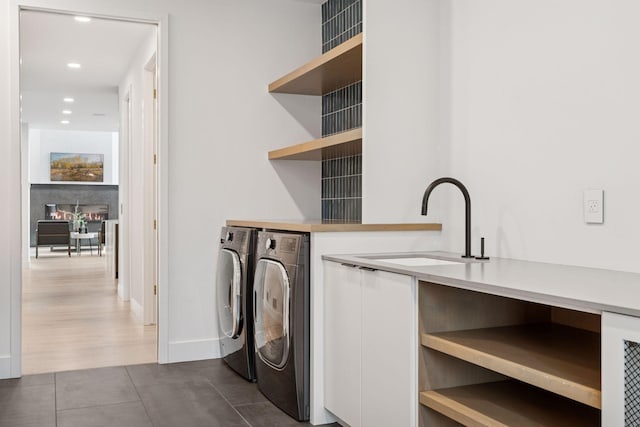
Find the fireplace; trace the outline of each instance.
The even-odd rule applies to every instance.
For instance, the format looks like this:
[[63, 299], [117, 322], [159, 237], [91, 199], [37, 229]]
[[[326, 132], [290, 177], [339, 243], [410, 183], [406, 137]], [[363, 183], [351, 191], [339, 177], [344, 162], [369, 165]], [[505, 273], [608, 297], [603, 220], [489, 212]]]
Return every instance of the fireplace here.
[[[87, 223], [96, 222], [100, 222], [109, 218], [109, 205], [105, 204], [78, 204], [78, 212], [84, 214]], [[74, 217], [73, 215], [76, 208], [76, 204], [45, 204], [45, 219], [50, 220], [64, 220], [73, 221]]]
[[[119, 209], [118, 185], [70, 184], [31, 184], [30, 199], [30, 219], [31, 247], [35, 246], [36, 238], [37, 221], [55, 218], [72, 221], [75, 205], [82, 203], [78, 209], [87, 215], [87, 227], [89, 232], [100, 232], [102, 218], [110, 220], [118, 219]], [[90, 208], [96, 206], [100, 207], [96, 209]], [[62, 211], [67, 212], [66, 216]]]

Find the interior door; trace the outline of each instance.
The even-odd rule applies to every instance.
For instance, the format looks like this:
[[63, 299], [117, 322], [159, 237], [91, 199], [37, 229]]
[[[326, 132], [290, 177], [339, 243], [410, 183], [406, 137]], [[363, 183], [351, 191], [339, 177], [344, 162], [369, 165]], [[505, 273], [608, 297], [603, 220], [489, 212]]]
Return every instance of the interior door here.
[[288, 356], [290, 343], [289, 328], [290, 284], [287, 271], [281, 263], [267, 259], [260, 259], [256, 267], [254, 282], [255, 343], [260, 359], [270, 366], [276, 369], [282, 369], [286, 364]]
[[219, 322], [222, 333], [229, 338], [237, 338], [241, 331], [241, 263], [237, 253], [228, 249], [221, 249], [219, 257], [216, 282], [219, 317]]

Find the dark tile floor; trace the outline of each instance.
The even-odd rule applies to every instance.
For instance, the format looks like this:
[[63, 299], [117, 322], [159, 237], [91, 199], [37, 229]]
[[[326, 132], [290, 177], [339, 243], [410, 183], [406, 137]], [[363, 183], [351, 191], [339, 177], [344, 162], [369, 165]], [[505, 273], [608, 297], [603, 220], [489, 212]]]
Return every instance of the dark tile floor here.
[[20, 379], [0, 380], [0, 427], [100, 427], [105, 426], [128, 427], [148, 426], [163, 427], [195, 427], [199, 426], [216, 427], [249, 426], [272, 427], [309, 425], [297, 422], [281, 411], [265, 398], [259, 391], [256, 384], [247, 382], [233, 371], [221, 360], [201, 361], [164, 365], [150, 364], [26, 376]]

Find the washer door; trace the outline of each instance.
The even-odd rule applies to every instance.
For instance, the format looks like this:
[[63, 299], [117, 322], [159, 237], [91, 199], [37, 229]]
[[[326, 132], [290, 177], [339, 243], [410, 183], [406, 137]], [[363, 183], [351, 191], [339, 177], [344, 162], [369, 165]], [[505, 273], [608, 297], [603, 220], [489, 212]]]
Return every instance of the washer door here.
[[260, 259], [256, 267], [254, 283], [255, 343], [259, 357], [268, 365], [279, 370], [285, 366], [288, 358], [290, 341], [289, 330], [289, 306], [290, 284], [287, 272], [281, 263], [267, 259]]
[[216, 282], [219, 313], [219, 321], [221, 332], [226, 336], [230, 338], [234, 338], [238, 337], [241, 331], [241, 263], [238, 254], [231, 250], [225, 249], [221, 249], [219, 256]]

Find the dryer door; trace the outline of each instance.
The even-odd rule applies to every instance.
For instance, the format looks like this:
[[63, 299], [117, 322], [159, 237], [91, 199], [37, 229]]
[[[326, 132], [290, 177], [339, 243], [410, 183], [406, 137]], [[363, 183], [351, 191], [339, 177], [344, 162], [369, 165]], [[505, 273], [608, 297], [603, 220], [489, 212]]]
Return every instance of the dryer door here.
[[241, 264], [238, 254], [232, 250], [226, 249], [221, 249], [219, 256], [216, 282], [219, 318], [219, 322], [221, 331], [224, 335], [230, 338], [234, 338], [238, 337], [241, 331]]
[[260, 259], [257, 265], [254, 280], [255, 343], [258, 355], [266, 364], [276, 369], [282, 369], [287, 362], [290, 342], [289, 331], [289, 306], [290, 284], [287, 272], [281, 263], [267, 259]]

